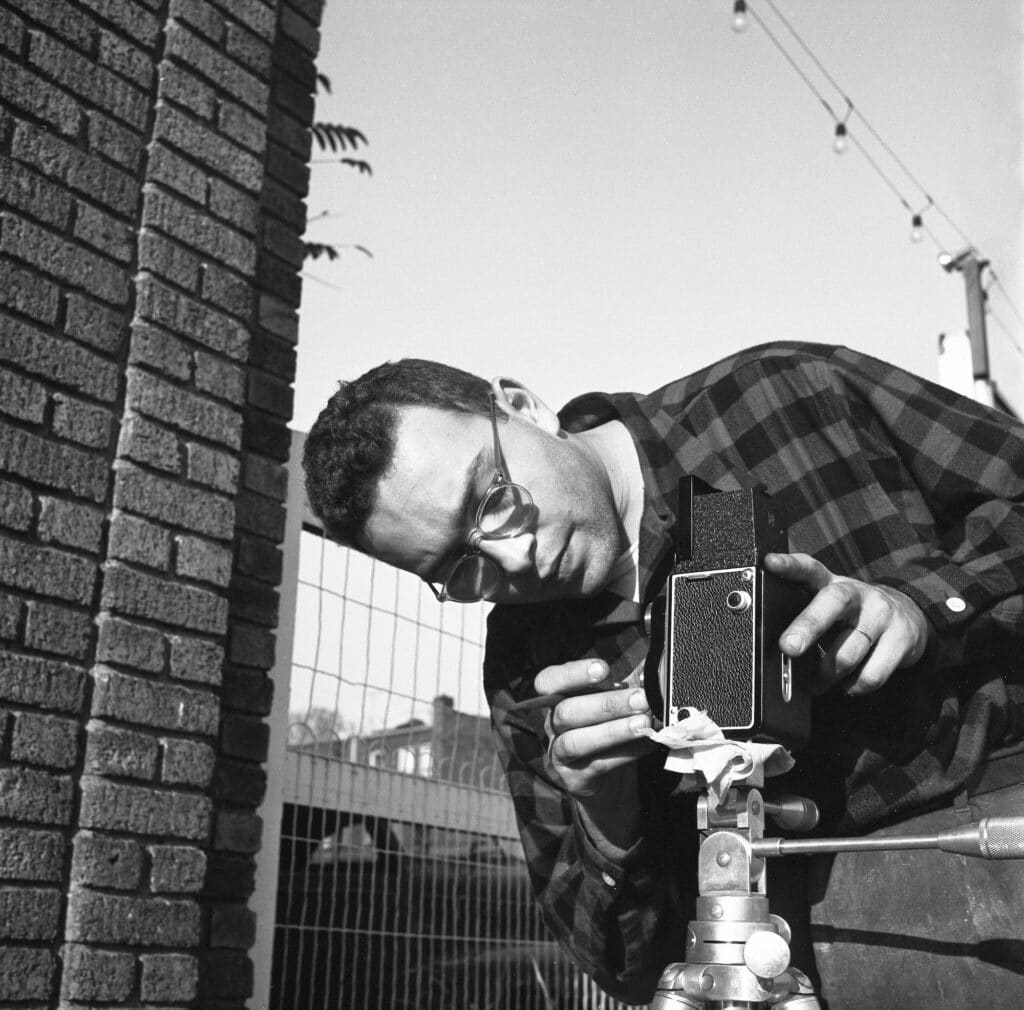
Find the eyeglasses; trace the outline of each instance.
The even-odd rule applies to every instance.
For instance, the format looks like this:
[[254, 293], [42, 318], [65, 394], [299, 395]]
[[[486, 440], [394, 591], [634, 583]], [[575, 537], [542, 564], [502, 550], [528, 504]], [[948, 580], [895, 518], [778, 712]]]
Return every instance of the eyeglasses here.
[[439, 591], [432, 583], [426, 582], [440, 603], [449, 600], [461, 603], [473, 603], [489, 599], [497, 592], [502, 580], [502, 572], [496, 562], [482, 554], [479, 546], [482, 541], [509, 539], [521, 534], [532, 521], [535, 509], [531, 494], [523, 487], [510, 481], [507, 475], [507, 467], [499, 440], [495, 399], [492, 393], [490, 403], [494, 448], [494, 473], [489, 486], [481, 500], [476, 513], [475, 526], [468, 539], [469, 550], [453, 563]]

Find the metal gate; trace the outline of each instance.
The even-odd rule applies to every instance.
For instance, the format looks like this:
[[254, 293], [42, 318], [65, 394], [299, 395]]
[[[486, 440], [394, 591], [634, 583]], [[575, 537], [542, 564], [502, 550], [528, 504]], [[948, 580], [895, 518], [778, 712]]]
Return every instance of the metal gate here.
[[[266, 841], [258, 866], [258, 934], [255, 955], [255, 1005], [273, 1010], [591, 1010], [620, 1007], [580, 973], [551, 939], [539, 916], [530, 889], [512, 810], [492, 741], [481, 677], [485, 606], [440, 606], [417, 579], [328, 542], [302, 508], [301, 484], [292, 473], [267, 798], [263, 811]], [[291, 459], [301, 459], [301, 439], [296, 436]]]

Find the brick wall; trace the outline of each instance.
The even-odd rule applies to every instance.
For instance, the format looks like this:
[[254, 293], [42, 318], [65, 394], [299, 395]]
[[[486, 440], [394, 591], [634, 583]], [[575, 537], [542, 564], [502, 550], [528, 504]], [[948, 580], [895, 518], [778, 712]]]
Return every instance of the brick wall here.
[[255, 811], [262, 799], [283, 529], [307, 167], [320, 0], [0, 0], [0, 1005], [52, 1007], [88, 1004], [241, 1007], [251, 996], [254, 862], [263, 829]]

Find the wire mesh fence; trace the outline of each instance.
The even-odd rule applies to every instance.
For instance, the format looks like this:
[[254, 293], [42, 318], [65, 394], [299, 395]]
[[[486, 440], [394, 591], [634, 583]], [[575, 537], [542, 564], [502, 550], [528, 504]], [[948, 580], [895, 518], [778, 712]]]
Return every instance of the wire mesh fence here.
[[300, 539], [270, 997], [270, 1010], [616, 1010], [619, 1006], [580, 973], [551, 939], [534, 904], [512, 810], [492, 740], [482, 683], [485, 606], [440, 606], [418, 580], [330, 543], [314, 530], [304, 529]]

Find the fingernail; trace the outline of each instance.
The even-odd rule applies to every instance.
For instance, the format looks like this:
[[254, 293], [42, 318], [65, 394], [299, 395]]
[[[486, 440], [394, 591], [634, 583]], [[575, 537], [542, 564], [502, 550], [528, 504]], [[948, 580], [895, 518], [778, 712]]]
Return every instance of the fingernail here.
[[588, 674], [593, 680], [598, 681], [604, 679], [607, 674], [604, 664], [599, 661], [592, 661], [588, 667]]
[[630, 730], [634, 732], [638, 732], [647, 728], [649, 724], [647, 717], [641, 716], [631, 718], [629, 725]]
[[796, 634], [789, 634], [783, 637], [782, 644], [786, 647], [796, 651], [802, 651], [804, 644], [802, 637]]
[[634, 691], [629, 698], [628, 703], [631, 708], [637, 711], [642, 711], [648, 708], [648, 704], [646, 696], [643, 691]]

